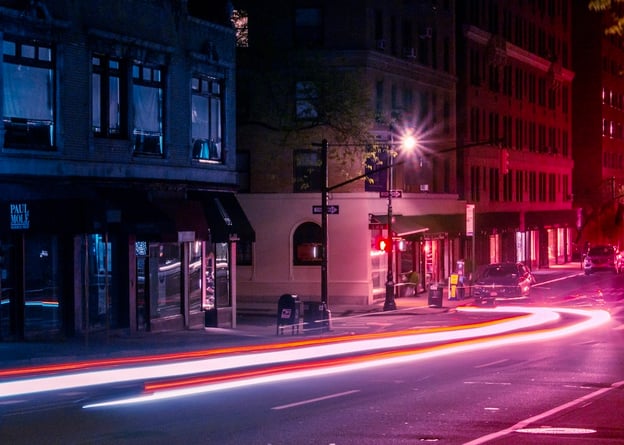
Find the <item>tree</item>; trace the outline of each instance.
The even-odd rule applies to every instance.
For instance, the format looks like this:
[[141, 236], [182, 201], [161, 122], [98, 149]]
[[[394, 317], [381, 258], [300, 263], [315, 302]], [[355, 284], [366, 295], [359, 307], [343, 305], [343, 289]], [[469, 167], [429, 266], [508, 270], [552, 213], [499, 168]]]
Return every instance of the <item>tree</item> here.
[[624, 35], [624, 0], [590, 0], [588, 4], [589, 10], [597, 12], [607, 13], [610, 20], [610, 23], [605, 26], [605, 35], [617, 35], [621, 36]]

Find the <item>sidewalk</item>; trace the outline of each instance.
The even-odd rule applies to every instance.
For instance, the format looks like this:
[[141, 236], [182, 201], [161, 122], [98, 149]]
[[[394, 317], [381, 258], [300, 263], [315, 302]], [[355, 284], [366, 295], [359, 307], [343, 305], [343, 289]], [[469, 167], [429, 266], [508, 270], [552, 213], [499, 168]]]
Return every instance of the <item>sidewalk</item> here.
[[[448, 287], [444, 285], [441, 307], [429, 306], [429, 292], [420, 292], [417, 296], [396, 298], [396, 311], [383, 311], [384, 300], [382, 299], [368, 306], [329, 305], [331, 316], [331, 329], [320, 332], [301, 332], [297, 335], [291, 337], [290, 326], [285, 326], [284, 335], [277, 335], [277, 302], [274, 315], [262, 314], [239, 314], [236, 328], [204, 328], [179, 331], [156, 333], [143, 332], [130, 335], [123, 332], [107, 332], [92, 333], [86, 338], [77, 338], [64, 341], [36, 342], [0, 342], [0, 368], [35, 366], [56, 363], [97, 359], [116, 358], [190, 351], [295, 340], [299, 338], [311, 338], [337, 336], [351, 332], [349, 323], [359, 318], [369, 316], [391, 316], [402, 314], [430, 316], [455, 310], [457, 306], [472, 304], [472, 298], [460, 299], [448, 299]], [[534, 272], [538, 283], [581, 273], [578, 262]]]

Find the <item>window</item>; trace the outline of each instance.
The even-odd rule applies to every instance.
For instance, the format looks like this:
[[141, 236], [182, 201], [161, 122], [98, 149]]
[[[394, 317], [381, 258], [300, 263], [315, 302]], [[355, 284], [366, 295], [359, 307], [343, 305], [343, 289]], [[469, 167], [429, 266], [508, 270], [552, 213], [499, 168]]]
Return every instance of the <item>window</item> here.
[[294, 192], [321, 192], [321, 160], [319, 150], [306, 150], [300, 149], [294, 151], [294, 160], [293, 164], [294, 168]]
[[4, 147], [9, 148], [22, 148], [38, 150], [52, 150], [54, 146], [54, 88], [53, 53], [51, 47], [40, 42], [29, 42], [6, 39], [3, 42], [3, 63], [2, 68], [3, 96], [3, 120], [5, 132]]
[[316, 86], [313, 82], [307, 81], [300, 81], [296, 83], [296, 115], [297, 119], [306, 120], [316, 119], [318, 116], [318, 112], [316, 107], [316, 103], [318, 99], [318, 91]]
[[163, 135], [162, 131], [163, 105], [163, 87], [162, 72], [160, 68], [146, 65], [135, 64], [132, 71], [133, 87], [134, 125], [133, 131], [134, 143], [134, 153], [148, 155], [163, 155]]
[[222, 127], [223, 119], [223, 90], [222, 81], [213, 78], [194, 76], [191, 83], [192, 97], [191, 107], [192, 143], [192, 155], [195, 160], [223, 163], [223, 144], [222, 137], [223, 131]]
[[323, 29], [322, 10], [318, 8], [297, 8], [295, 11], [295, 36], [296, 44], [300, 47], [320, 47], [323, 43]]
[[126, 118], [121, 114], [128, 108], [121, 103], [122, 95], [121, 86], [122, 72], [121, 68], [122, 64], [120, 60], [98, 55], [92, 56], [92, 123], [93, 131], [96, 136], [111, 137], [116, 137], [125, 136], [125, 132], [122, 127], [126, 122]]
[[318, 224], [311, 222], [306, 222], [297, 227], [293, 235], [293, 265], [320, 265], [322, 260], [322, 232], [321, 228]]

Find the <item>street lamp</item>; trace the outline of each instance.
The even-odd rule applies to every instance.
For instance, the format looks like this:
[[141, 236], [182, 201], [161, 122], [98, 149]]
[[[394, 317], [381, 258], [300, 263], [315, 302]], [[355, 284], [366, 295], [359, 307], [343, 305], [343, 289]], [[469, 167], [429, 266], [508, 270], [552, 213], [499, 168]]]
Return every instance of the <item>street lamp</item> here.
[[[387, 227], [389, 243], [387, 250], [387, 273], [385, 289], [385, 299], [383, 309], [385, 311], [396, 310], [396, 305], [394, 296], [395, 286], [393, 275], [394, 239], [393, 240], [392, 220], [393, 216], [392, 203], [392, 197], [394, 192], [393, 187], [393, 158], [399, 154], [391, 149], [394, 145], [392, 132], [391, 137], [390, 145], [387, 151], [388, 170], [387, 195]], [[415, 137], [410, 131], [403, 135], [399, 144], [400, 148], [411, 151], [415, 148], [417, 142]]]

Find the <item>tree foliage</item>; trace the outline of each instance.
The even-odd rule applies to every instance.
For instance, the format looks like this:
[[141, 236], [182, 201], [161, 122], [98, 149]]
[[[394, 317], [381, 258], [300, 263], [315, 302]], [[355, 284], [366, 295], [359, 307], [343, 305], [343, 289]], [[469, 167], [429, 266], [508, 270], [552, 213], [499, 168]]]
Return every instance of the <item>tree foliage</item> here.
[[621, 36], [624, 35], [624, 0], [590, 0], [588, 6], [590, 11], [606, 13], [609, 20], [605, 28], [605, 35], [617, 35]]

